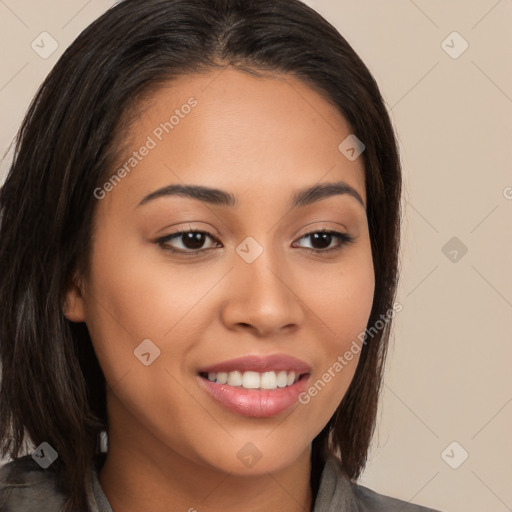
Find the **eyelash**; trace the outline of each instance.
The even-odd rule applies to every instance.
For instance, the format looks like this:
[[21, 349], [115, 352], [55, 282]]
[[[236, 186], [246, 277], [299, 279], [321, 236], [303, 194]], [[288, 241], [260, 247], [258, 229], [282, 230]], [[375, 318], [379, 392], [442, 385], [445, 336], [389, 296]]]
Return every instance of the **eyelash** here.
[[[206, 235], [212, 239], [215, 243], [220, 243], [217, 238], [208, 232], [199, 230], [184, 229], [175, 232], [153, 241], [163, 249], [172, 253], [194, 257], [200, 256], [201, 254], [214, 248], [201, 249], [195, 250], [182, 250], [171, 248], [168, 244], [168, 242], [174, 239], [178, 239], [181, 235], [191, 233], [198, 233]], [[325, 253], [331, 253], [339, 251], [344, 248], [344, 246], [354, 243], [354, 238], [346, 233], [323, 229], [319, 229], [305, 234], [300, 237], [299, 240], [318, 233], [326, 233], [333, 236], [338, 240], [338, 244], [336, 247], [328, 249], [320, 249], [304, 248], [307, 250], [316, 254]]]

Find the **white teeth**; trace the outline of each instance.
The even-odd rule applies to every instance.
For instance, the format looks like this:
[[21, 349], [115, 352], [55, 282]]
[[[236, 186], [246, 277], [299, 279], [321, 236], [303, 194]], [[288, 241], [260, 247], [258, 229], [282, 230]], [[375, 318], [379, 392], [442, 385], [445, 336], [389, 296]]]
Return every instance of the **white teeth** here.
[[256, 389], [260, 387], [260, 374], [256, 372], [252, 371], [247, 371], [243, 373], [242, 380], [242, 385], [244, 388], [251, 389]]
[[240, 372], [238, 371], [230, 372], [214, 372], [208, 373], [208, 380], [221, 384], [227, 384], [236, 387], [243, 387], [247, 389], [263, 389], [270, 390], [278, 388], [282, 388], [293, 384], [298, 380], [299, 376], [293, 371], [289, 372], [281, 371], [277, 373], [272, 371], [261, 373], [253, 371]]
[[238, 371], [228, 372], [228, 379], [227, 384], [231, 386], [241, 386], [242, 384], [242, 373]]
[[277, 386], [281, 388], [286, 386], [287, 384], [287, 373], [283, 371], [281, 371], [276, 375]]
[[261, 375], [260, 382], [260, 387], [263, 389], [275, 389], [277, 386], [276, 380], [276, 376], [275, 372], [271, 371], [270, 372], [266, 372]]
[[224, 372], [218, 372], [216, 376], [216, 379], [218, 383], [225, 384], [228, 382], [228, 373]]

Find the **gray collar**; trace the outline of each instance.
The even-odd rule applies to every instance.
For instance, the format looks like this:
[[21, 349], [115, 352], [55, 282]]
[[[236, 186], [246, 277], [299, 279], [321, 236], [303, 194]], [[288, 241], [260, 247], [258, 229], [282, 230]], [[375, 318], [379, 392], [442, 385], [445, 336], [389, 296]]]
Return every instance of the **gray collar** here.
[[348, 512], [358, 512], [358, 507], [351, 483], [342, 472], [340, 462], [333, 455], [329, 455], [325, 463], [321, 476], [319, 488], [314, 505], [313, 512], [337, 512], [341, 511]]

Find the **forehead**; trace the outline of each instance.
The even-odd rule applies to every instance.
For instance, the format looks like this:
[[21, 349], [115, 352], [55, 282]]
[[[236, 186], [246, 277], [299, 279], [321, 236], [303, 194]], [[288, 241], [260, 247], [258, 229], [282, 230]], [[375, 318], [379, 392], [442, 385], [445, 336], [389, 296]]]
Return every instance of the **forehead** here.
[[275, 192], [285, 199], [292, 196], [293, 191], [323, 182], [343, 181], [357, 190], [366, 204], [363, 157], [350, 161], [340, 150], [338, 145], [352, 133], [350, 125], [337, 109], [319, 93], [295, 77], [283, 74], [262, 77], [228, 68], [201, 74], [179, 77], [150, 95], [137, 106], [137, 114], [131, 122], [124, 150], [112, 171], [125, 167], [122, 181], [114, 187], [109, 199], [122, 198], [124, 204], [133, 206], [154, 189], [172, 184], [198, 184], [231, 191], [235, 194], [250, 192], [252, 197], [264, 198]]

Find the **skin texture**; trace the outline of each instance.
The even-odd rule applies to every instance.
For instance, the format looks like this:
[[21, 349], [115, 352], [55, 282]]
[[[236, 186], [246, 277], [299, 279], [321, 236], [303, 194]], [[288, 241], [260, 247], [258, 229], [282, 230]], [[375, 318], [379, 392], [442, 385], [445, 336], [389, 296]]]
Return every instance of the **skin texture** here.
[[[198, 385], [197, 368], [246, 355], [290, 354], [311, 365], [310, 385], [317, 381], [367, 326], [374, 294], [374, 273], [365, 207], [349, 194], [332, 196], [305, 207], [290, 210], [291, 197], [296, 190], [320, 183], [344, 181], [358, 191], [366, 206], [363, 157], [350, 162], [337, 147], [352, 131], [340, 113], [318, 93], [289, 74], [262, 78], [228, 68], [176, 79], [145, 101], [131, 126], [119, 167], [152, 136], [158, 144], [97, 203], [90, 277], [78, 276], [67, 296], [65, 311], [69, 320], [86, 323], [107, 382], [109, 452], [99, 480], [115, 512], [186, 510], [211, 511], [273, 511], [288, 512], [312, 509], [312, 493], [309, 485], [311, 443], [338, 407], [355, 372], [358, 354], [306, 405], [298, 403], [280, 415], [269, 418], [249, 418], [230, 411], [215, 401]], [[162, 197], [138, 206], [145, 195], [170, 184], [192, 184], [220, 188], [236, 195], [238, 208], [214, 205], [182, 196]], [[207, 231], [221, 243], [207, 237], [199, 248], [211, 248], [197, 257], [189, 256], [194, 247], [181, 237], [167, 243], [190, 254], [172, 254], [154, 241], [179, 229]], [[325, 229], [348, 233], [355, 241], [331, 253], [307, 235]], [[152, 132], [193, 96], [198, 104], [158, 141]], [[160, 356], [145, 367], [133, 353], [143, 339], [149, 339], [161, 350]], [[250, 235], [264, 250], [250, 265], [235, 250]], [[261, 459], [252, 467], [245, 466], [236, 454], [249, 441], [261, 451]], [[329, 249], [340, 245], [333, 237]]]

